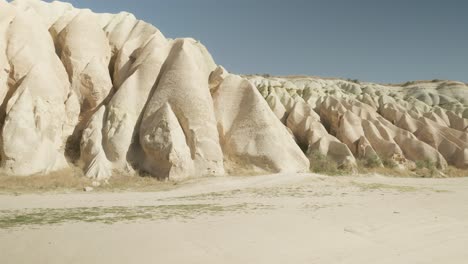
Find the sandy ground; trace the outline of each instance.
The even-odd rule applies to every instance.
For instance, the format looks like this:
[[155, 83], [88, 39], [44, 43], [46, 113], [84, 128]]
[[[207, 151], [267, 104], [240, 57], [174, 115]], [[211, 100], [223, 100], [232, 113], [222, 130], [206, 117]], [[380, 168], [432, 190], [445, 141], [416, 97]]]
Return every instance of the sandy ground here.
[[[0, 263], [48, 263], [269, 263], [447, 263], [468, 263], [468, 178], [446, 179], [423, 179], [389, 178], [377, 176], [355, 177], [329, 177], [306, 174], [283, 175], [249, 177], [209, 178], [168, 191], [153, 193], [89, 193], [0, 196]], [[24, 221], [33, 212], [42, 212], [41, 218], [30, 222]], [[78, 210], [87, 214], [70, 216], [69, 213]], [[45, 216], [50, 222], [40, 222]]]

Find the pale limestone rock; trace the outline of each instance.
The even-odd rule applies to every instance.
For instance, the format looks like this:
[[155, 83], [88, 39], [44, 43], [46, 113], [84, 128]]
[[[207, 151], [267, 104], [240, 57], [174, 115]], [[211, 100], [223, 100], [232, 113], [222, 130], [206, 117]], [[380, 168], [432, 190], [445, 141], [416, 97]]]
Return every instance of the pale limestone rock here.
[[211, 92], [212, 93], [216, 92], [216, 89], [219, 88], [220, 85], [229, 74], [222, 66], [218, 66], [215, 70], [210, 73], [209, 80], [209, 88]]
[[109, 72], [108, 67], [111, 57], [111, 50], [104, 32], [99, 26], [96, 16], [90, 11], [82, 11], [78, 13], [58, 35], [57, 42], [60, 51], [60, 57], [68, 73], [72, 89], [78, 96], [82, 107], [81, 112], [91, 111], [101, 104], [109, 93], [112, 87], [112, 83]]
[[320, 122], [320, 118], [306, 103], [298, 102], [293, 108], [287, 119], [287, 125], [291, 130], [296, 139], [297, 143], [305, 149], [311, 163], [313, 163], [314, 154], [317, 152], [329, 158], [337, 163], [341, 167], [355, 167], [356, 163], [355, 159], [348, 147], [333, 136], [329, 134]]
[[207, 57], [206, 54], [195, 40], [189, 39], [181, 39], [175, 41], [165, 63], [165, 67], [160, 74], [161, 75], [154, 92], [148, 102], [141, 121], [145, 124], [151, 116], [167, 103], [171, 106], [185, 134], [186, 140], [191, 152], [191, 156], [194, 162], [195, 171], [196, 175], [224, 175], [223, 158], [213, 108], [213, 103], [209, 88], [208, 79], [211, 72], [215, 69], [211, 57]]
[[132, 75], [135, 68], [135, 63], [141, 63], [142, 60], [141, 55], [141, 48], [146, 46], [156, 40], [161, 44], [166, 44], [166, 40], [160, 31], [153, 26], [142, 21], [138, 21], [130, 32], [125, 43], [123, 44], [121, 49], [115, 55], [115, 61], [113, 65], [113, 82], [115, 87], [120, 87], [125, 80]]
[[2, 163], [5, 170], [9, 173], [24, 175], [57, 170], [67, 166], [64, 156], [65, 143], [67, 136], [63, 130], [63, 125], [66, 121], [65, 103], [69, 90], [68, 77], [60, 61], [55, 54], [55, 48], [46, 28], [40, 21], [37, 14], [31, 9], [24, 10], [2, 6], [2, 21], [10, 21], [7, 25], [7, 29], [2, 29], [6, 37], [5, 53], [10, 66], [8, 85], [8, 92], [4, 101], [5, 116], [2, 132]]
[[[6, 96], [9, 89], [9, 80], [11, 69], [6, 52], [5, 51], [7, 47], [8, 43], [7, 37], [8, 27], [10, 23], [14, 18], [14, 9], [4, 2], [0, 1], [0, 9], [3, 15], [0, 16], [0, 102], [4, 102]], [[4, 119], [4, 116], [0, 118]]]
[[71, 4], [57, 1], [51, 3], [47, 3], [43, 1], [35, 0], [14, 0], [11, 4], [17, 8], [22, 10], [33, 9], [37, 13], [38, 17], [43, 24], [46, 28], [50, 28], [57, 20], [67, 12], [73, 10], [73, 6]]
[[266, 98], [266, 100], [270, 107], [273, 112], [282, 123], [286, 123], [287, 113], [286, 109], [283, 105], [279, 99], [274, 92], [271, 92]]
[[[228, 74], [215, 90], [213, 97], [218, 130], [228, 172], [233, 173], [244, 171], [254, 173], [277, 172], [295, 172], [308, 170], [309, 162], [298, 146], [281, 123], [270, 110], [267, 104], [253, 85], [248, 81], [236, 75]], [[218, 83], [223, 73], [211, 78], [214, 83]]]
[[103, 122], [106, 109], [103, 105], [93, 116], [87, 125], [82, 134], [80, 147], [81, 151], [81, 161], [83, 164], [83, 171], [87, 177], [102, 180], [111, 177], [112, 173], [111, 165], [107, 158], [102, 146], [102, 139], [103, 141], [102, 130]]
[[246, 76], [248, 80], [229, 73], [216, 65], [205, 47], [193, 39], [167, 40], [158, 29], [124, 12], [117, 14], [96, 14], [88, 10], [77, 9], [66, 3], [31, 0], [16, 0], [10, 3], [0, 0], [0, 87], [1, 165], [6, 174], [27, 175], [56, 170], [68, 166], [65, 158], [82, 165], [86, 176], [100, 180], [109, 178], [114, 170], [123, 170], [129, 173], [143, 171], [160, 178], [179, 179], [204, 175], [222, 175], [227, 171], [232, 174], [251, 172], [305, 171], [314, 158], [313, 153], [319, 152], [343, 166], [356, 165], [355, 158], [393, 160], [401, 166], [411, 167], [411, 161], [430, 160], [442, 169], [448, 164], [461, 168], [468, 168], [468, 89], [465, 83], [450, 81], [418, 81], [400, 85], [387, 85], [310, 77], [276, 77]]
[[2, 163], [2, 167], [9, 173], [17, 175], [26, 175], [43, 172], [43, 173], [64, 168], [66, 164], [63, 154], [59, 153], [54, 147], [54, 131], [52, 129], [48, 132], [47, 123], [41, 121], [44, 114], [40, 108], [40, 98], [34, 107], [34, 100], [29, 89], [26, 85], [22, 85], [17, 90], [9, 102], [7, 108], [7, 114], [3, 128], [2, 135], [3, 148]]
[[107, 114], [103, 130], [103, 146], [107, 156], [117, 169], [130, 169], [129, 160], [133, 163], [140, 158], [137, 143], [138, 139], [134, 137], [138, 134], [139, 119], [148, 98], [155, 85], [160, 72], [161, 68], [165, 62], [171, 47], [167, 41], [159, 35], [154, 35], [135, 55], [136, 60], [132, 64], [129, 70], [132, 73], [125, 80], [112, 97], [107, 106]]
[[194, 169], [194, 161], [192, 160], [190, 148], [187, 144], [184, 132], [180, 124], [169, 103], [165, 103], [160, 109], [150, 116], [145, 119], [140, 128], [140, 143], [145, 154], [142, 168], [146, 171], [157, 177], [162, 179], [167, 178], [176, 180], [196, 175]]
[[446, 115], [447, 115], [450, 127], [457, 130], [465, 132], [468, 132], [468, 119], [466, 118], [464, 118], [459, 115], [455, 114], [455, 112], [451, 111], [446, 111]]
[[106, 24], [103, 29], [106, 33], [114, 55], [118, 53], [123, 47], [126, 42], [128, 37], [131, 33], [131, 32], [138, 22], [134, 15], [126, 12], [122, 12], [107, 18], [108, 20]]
[[[287, 82], [300, 87], [304, 87], [302, 93], [296, 92], [293, 97], [302, 96], [305, 101], [317, 97], [310, 102], [320, 116], [320, 121], [324, 126], [323, 130], [312, 121], [314, 114], [307, 114], [291, 107], [288, 96], [283, 95], [290, 92], [291, 84], [280, 86], [284, 83], [278, 78], [273, 79], [281, 84], [274, 87], [255, 75], [256, 83], [263, 85], [261, 89], [268, 92], [264, 96], [275, 113], [279, 109], [283, 109], [277, 117], [282, 118], [288, 117], [288, 126], [294, 134], [298, 144], [305, 146], [305, 126], [314, 127], [316, 134], [324, 131], [337, 136], [339, 140], [347, 145], [357, 157], [366, 158], [376, 155], [382, 159], [392, 159], [401, 167], [412, 166], [410, 161], [429, 160], [435, 163], [439, 168], [444, 168], [448, 163], [461, 168], [465, 167], [465, 145], [468, 138], [466, 125], [463, 117], [466, 88], [466, 84], [454, 82], [417, 82], [413, 85], [402, 87], [396, 86], [388, 87], [383, 85], [369, 84], [352, 84], [338, 80], [323, 80], [296, 78], [288, 78]], [[316, 142], [325, 141], [322, 136], [314, 136]], [[280, 94], [279, 99], [280, 106], [275, 99], [276, 94]], [[321, 91], [313, 89], [319, 82], [318, 87]], [[429, 119], [420, 119], [424, 116]]]

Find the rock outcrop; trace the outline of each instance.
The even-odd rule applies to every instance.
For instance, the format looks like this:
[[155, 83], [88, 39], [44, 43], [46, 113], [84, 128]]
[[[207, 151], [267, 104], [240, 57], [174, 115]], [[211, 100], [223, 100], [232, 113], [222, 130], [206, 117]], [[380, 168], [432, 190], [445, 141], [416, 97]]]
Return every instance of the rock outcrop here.
[[211, 85], [218, 130], [220, 135], [220, 140], [229, 173], [234, 173], [244, 170], [253, 173], [296, 171], [301, 170], [306, 171], [310, 164], [291, 135], [270, 109], [268, 105], [252, 83], [236, 75], [225, 73], [223, 68], [219, 68], [211, 74]]
[[86, 176], [100, 180], [111, 177], [114, 172], [150, 174], [161, 179], [180, 179], [207, 175], [246, 174], [307, 171], [317, 153], [328, 157], [342, 167], [355, 167], [358, 159], [391, 160], [401, 168], [410, 167], [420, 160], [431, 161], [440, 168], [450, 165], [468, 169], [468, 88], [465, 83], [447, 81], [415, 82], [402, 85], [384, 85], [307, 77], [284, 78], [234, 75], [216, 64], [205, 47], [194, 39], [168, 39], [155, 27], [137, 19], [129, 13], [111, 14], [98, 14], [60, 2], [49, 3], [38, 0], [15, 0], [10, 3], [0, 0], [0, 166], [3, 173], [19, 176], [50, 172], [70, 166], [80, 166]]
[[[401, 85], [382, 85], [370, 83], [359, 83], [335, 79], [323, 79], [308, 77], [265, 78], [261, 76], [247, 76], [264, 97], [277, 117], [292, 130], [298, 142], [308, 149], [313, 146], [307, 140], [310, 136], [310, 131], [322, 134], [319, 138], [335, 138], [347, 147], [339, 151], [341, 159], [323, 151], [319, 152], [338, 162], [345, 157], [350, 157], [349, 150], [355, 158], [364, 159], [374, 158], [383, 161], [391, 161], [403, 168], [413, 167], [416, 161], [430, 161], [442, 169], [449, 165], [461, 168], [468, 168], [466, 155], [468, 148], [467, 118], [466, 114], [468, 93], [468, 87], [464, 83], [448, 81], [426, 81], [412, 82]], [[305, 129], [313, 120], [321, 122], [325, 129], [318, 124], [312, 129]]]

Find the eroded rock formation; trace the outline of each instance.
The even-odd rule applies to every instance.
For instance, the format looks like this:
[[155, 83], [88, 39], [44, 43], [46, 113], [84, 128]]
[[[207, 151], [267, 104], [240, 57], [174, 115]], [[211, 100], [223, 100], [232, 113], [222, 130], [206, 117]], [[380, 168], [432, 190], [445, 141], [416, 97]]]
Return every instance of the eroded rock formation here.
[[88, 10], [77, 9], [68, 4], [58, 2], [48, 3], [37, 0], [16, 0], [10, 3], [0, 0], [0, 147], [1, 169], [4, 173], [21, 176], [47, 172], [78, 165], [89, 178], [106, 179], [116, 171], [127, 173], [146, 173], [162, 179], [179, 179], [209, 175], [244, 174], [307, 171], [314, 160], [314, 153], [325, 155], [343, 167], [356, 167], [356, 159], [374, 158], [395, 161], [401, 168], [413, 166], [416, 160], [430, 160], [443, 169], [448, 164], [461, 168], [468, 168], [468, 89], [464, 83], [446, 81], [420, 82], [397, 86], [302, 77], [288, 78], [264, 78], [260, 76], [238, 76], [217, 65], [203, 45], [194, 39], [168, 39], [156, 28], [127, 13], [114, 14], [96, 14]]
[[[318, 147], [314, 143], [317, 139], [345, 144], [345, 146], [340, 146], [339, 157], [328, 152], [329, 148], [319, 148], [319, 152], [342, 164], [344, 159], [352, 163], [352, 157], [363, 159], [376, 158], [383, 160], [390, 160], [402, 167], [412, 167], [416, 161], [431, 161], [440, 168], [450, 165], [460, 168], [468, 168], [467, 156], [468, 144], [467, 108], [468, 88], [464, 83], [449, 81], [427, 81], [411, 82], [401, 85], [384, 85], [347, 81], [336, 79], [323, 79], [308, 77], [294, 77], [282, 78], [255, 76], [246, 77], [253, 83], [268, 102], [272, 110], [277, 116], [294, 134], [298, 143], [310, 152]], [[312, 132], [321, 134], [314, 140], [310, 140]]]

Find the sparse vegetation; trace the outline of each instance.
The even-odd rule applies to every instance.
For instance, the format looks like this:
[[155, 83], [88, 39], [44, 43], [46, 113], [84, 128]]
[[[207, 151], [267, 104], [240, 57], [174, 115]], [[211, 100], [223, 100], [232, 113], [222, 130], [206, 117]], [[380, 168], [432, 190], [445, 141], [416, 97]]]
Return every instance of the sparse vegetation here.
[[405, 177], [411, 177], [411, 172], [407, 170], [401, 170], [397, 168], [397, 164], [394, 160], [390, 159], [385, 159], [381, 160], [376, 156], [371, 156], [370, 158], [357, 160], [358, 168], [358, 172], [361, 174], [368, 174], [372, 173], [384, 175], [388, 176]]
[[420, 177], [436, 177], [440, 175], [440, 173], [437, 168], [434, 162], [433, 162], [429, 160], [418, 160], [420, 161], [416, 161], [416, 168], [415, 173]]
[[456, 168], [452, 166], [448, 166], [443, 172], [447, 177], [468, 177], [468, 170], [464, 169], [462, 169]]
[[416, 84], [416, 81], [407, 81], [409, 82], [405, 82], [403, 85], [403, 86], [407, 86], [411, 85]]
[[[85, 177], [79, 168], [70, 168], [43, 175], [35, 175], [23, 177], [17, 176], [10, 176], [0, 175], [0, 193], [8, 193], [12, 194], [31, 193], [58, 192], [66, 193], [69, 192], [81, 192], [85, 186], [92, 186], [93, 180]], [[99, 187], [94, 187], [95, 191], [154, 191], [170, 189], [181, 183], [171, 182], [168, 181], [164, 182], [152, 177], [134, 176], [115, 174], [108, 181], [102, 182]]]
[[162, 220], [174, 218], [191, 219], [200, 215], [220, 215], [226, 212], [253, 210], [262, 209], [262, 205], [242, 203], [242, 204], [225, 205], [211, 204], [183, 204], [169, 205], [147, 206], [139, 206], [125, 207], [121, 206], [107, 207], [92, 207], [70, 208], [46, 208], [19, 210], [6, 210], [0, 211], [0, 229], [4, 229], [25, 226], [62, 224], [69, 222], [77, 222], [100, 223], [111, 224], [124, 221], [147, 220]]
[[390, 159], [384, 159], [379, 163], [378, 164], [377, 159], [373, 158], [358, 161], [358, 169], [359, 173], [365, 174], [374, 173], [380, 174], [388, 176], [405, 177], [412, 177], [427, 178], [438, 177], [443, 175], [437, 168], [433, 162], [425, 160], [417, 161], [416, 163], [416, 167], [411, 169], [397, 169], [398, 165], [394, 160]]
[[363, 191], [382, 190], [391, 190], [401, 192], [414, 192], [418, 190], [417, 188], [410, 186], [404, 186], [394, 185], [379, 183], [368, 183], [356, 182], [352, 182], [352, 184], [358, 187]]
[[[380, 159], [377, 155], [373, 155], [365, 159], [361, 159], [357, 160], [357, 173], [362, 174], [369, 174], [374, 173], [388, 176], [403, 177], [433, 178], [436, 177], [468, 177], [468, 171], [449, 166], [446, 170], [442, 171], [438, 170], [434, 162], [427, 160], [416, 161], [416, 167], [411, 169], [399, 169], [397, 163], [392, 159]], [[311, 162], [311, 166], [310, 170], [315, 173], [332, 176], [345, 175], [352, 174], [354, 169], [346, 168], [340, 168], [338, 164], [324, 155], [318, 152], [314, 152], [309, 155]]]
[[[75, 168], [71, 168], [44, 175], [36, 175], [24, 177], [14, 176], [0, 176], [0, 193], [17, 195], [31, 193], [59, 193], [82, 192], [85, 186], [92, 186], [93, 180], [85, 177], [79, 169]], [[468, 171], [450, 166], [444, 170], [438, 170], [434, 162], [427, 160], [421, 160], [416, 162], [415, 168], [411, 169], [398, 169], [395, 161], [391, 159], [383, 159], [381, 162], [377, 156], [366, 159], [357, 160], [358, 165], [357, 172], [361, 174], [367, 174], [374, 173], [388, 176], [405, 177], [421, 177], [425, 178], [436, 177], [468, 177]], [[115, 174], [107, 181], [103, 181], [100, 186], [93, 186], [95, 192], [111, 192], [132, 191], [145, 192], [169, 190], [185, 184], [190, 184], [190, 180], [181, 182], [163, 181], [147, 176], [132, 176], [119, 174]], [[326, 156], [318, 152], [314, 152], [309, 155], [311, 160], [311, 165], [310, 170], [315, 173], [332, 176], [347, 175], [354, 173], [355, 168], [342, 168], [335, 162]], [[207, 196], [214, 199], [217, 193], [208, 194]]]
[[164, 199], [161, 201], [198, 201], [196, 202], [205, 201], [210, 201], [222, 199], [229, 199], [242, 196], [243, 197], [268, 198], [277, 198], [286, 197], [303, 198], [313, 196], [319, 196], [319, 197], [331, 195], [332, 194], [314, 189], [315, 185], [311, 184], [312, 185], [306, 184], [308, 185], [294, 186], [296, 185], [276, 187], [252, 188], [238, 189], [220, 192], [214, 192], [198, 194], [194, 195], [177, 197], [173, 197], [168, 199]]
[[369, 168], [375, 168], [380, 167], [382, 166], [382, 162], [378, 156], [376, 155], [370, 155], [370, 156], [361, 161], [361, 163], [364, 167]]
[[309, 154], [309, 158], [311, 161], [311, 166], [310, 170], [315, 173], [317, 173], [329, 175], [333, 176], [340, 175], [346, 172], [345, 170], [340, 170], [337, 163], [330, 159], [326, 156], [317, 151], [313, 151], [313, 152]]
[[356, 79], [352, 79], [348, 78], [347, 81], [350, 82], [357, 84], [360, 84], [361, 83], [360, 80]]
[[19, 193], [42, 192], [50, 192], [61, 191], [66, 192], [76, 190], [81, 190], [82, 188], [91, 184], [91, 180], [83, 176], [82, 172], [78, 169], [70, 168], [43, 175], [39, 174], [25, 177], [0, 175], [0, 193]]
[[186, 184], [184, 181], [174, 182], [176, 181], [162, 181], [157, 179], [157, 178], [146, 175], [147, 176], [135, 175], [129, 175], [115, 174], [106, 182], [97, 188], [97, 191], [115, 192], [124, 191], [134, 191], [145, 192], [160, 191], [172, 189], [180, 185]]
[[435, 163], [429, 160], [420, 160], [415, 162], [416, 167], [409, 169], [398, 169], [396, 162], [390, 159], [383, 159], [382, 163], [385, 167], [373, 167], [365, 166], [366, 162], [362, 160], [358, 161], [358, 172], [362, 174], [376, 173], [388, 176], [405, 177], [429, 178], [442, 177], [468, 177], [468, 171], [463, 169], [459, 169], [449, 165], [446, 169], [442, 170], [438, 169]]
[[432, 161], [428, 160], [419, 160], [417, 161], [416, 162], [416, 167], [417, 169], [421, 169], [425, 168], [427, 169], [431, 169], [431, 170], [436, 168], [435, 164]]
[[387, 158], [386, 159], [382, 159], [382, 163], [385, 168], [395, 169], [398, 165], [393, 159]]

